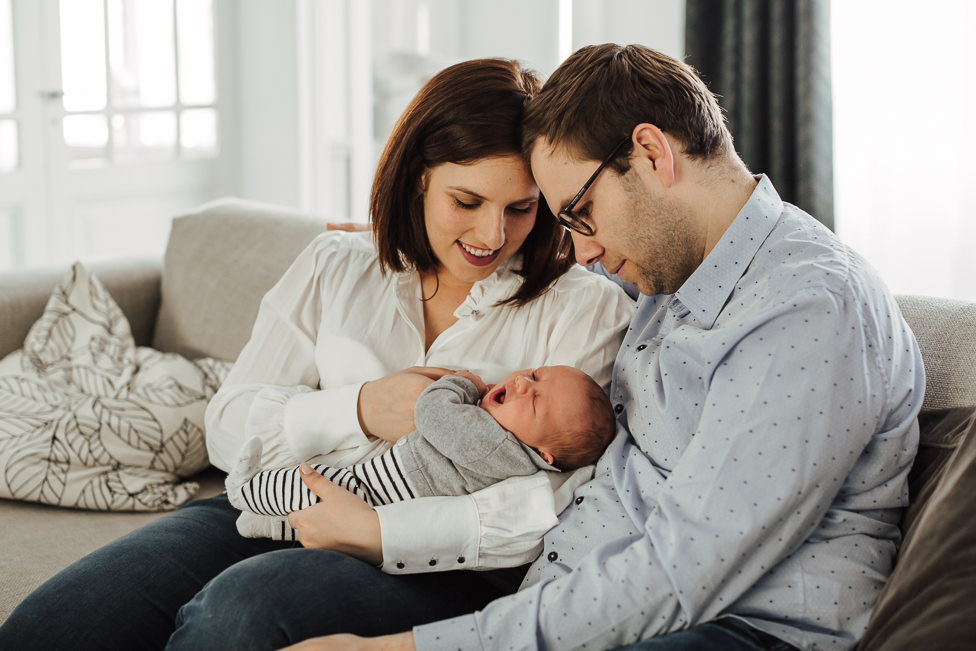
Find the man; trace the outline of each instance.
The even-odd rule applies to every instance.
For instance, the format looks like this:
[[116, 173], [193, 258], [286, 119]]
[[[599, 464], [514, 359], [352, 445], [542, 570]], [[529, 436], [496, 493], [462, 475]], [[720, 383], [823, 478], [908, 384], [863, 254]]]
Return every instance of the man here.
[[482, 612], [415, 628], [411, 634], [371, 642], [422, 648], [613, 648], [637, 643], [640, 649], [853, 648], [896, 558], [900, 510], [907, 502], [907, 476], [917, 445], [917, 415], [924, 393], [923, 368], [917, 345], [893, 298], [866, 263], [800, 209], [782, 202], [768, 177], [753, 177], [736, 154], [715, 98], [687, 65], [640, 46], [603, 45], [579, 50], [558, 68], [529, 108], [525, 126], [526, 150], [541, 191], [572, 235], [578, 261], [635, 286], [642, 296], [615, 365], [611, 398], [618, 415], [618, 436], [545, 540], [545, 548], [518, 593], [492, 602]]

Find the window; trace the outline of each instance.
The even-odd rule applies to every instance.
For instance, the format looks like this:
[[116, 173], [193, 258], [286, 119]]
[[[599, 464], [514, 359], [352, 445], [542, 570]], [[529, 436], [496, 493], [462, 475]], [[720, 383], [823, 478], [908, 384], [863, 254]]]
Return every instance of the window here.
[[[231, 40], [218, 38], [218, 26], [224, 36], [233, 24], [233, 4], [227, 0], [0, 0], [0, 269], [24, 266], [65, 264], [74, 260], [162, 253], [173, 216], [207, 200], [234, 193], [232, 142], [227, 142], [225, 101], [233, 105], [234, 86], [217, 82], [231, 76], [217, 72], [217, 45]], [[225, 67], [234, 57], [223, 57]]]
[[135, 163], [146, 161], [215, 156], [217, 152], [217, 124], [212, 26], [213, 6], [209, 0], [73, 0], [60, 2], [61, 60], [64, 111], [63, 133], [73, 167]]
[[840, 237], [869, 259], [897, 294], [929, 294], [976, 301], [976, 206], [970, 198], [976, 167], [976, 93], [972, 84], [972, 66], [976, 59], [976, 41], [969, 32], [976, 21], [976, 4], [965, 0], [931, 0], [925, 3], [905, 0], [864, 0], [832, 3], [836, 228]]

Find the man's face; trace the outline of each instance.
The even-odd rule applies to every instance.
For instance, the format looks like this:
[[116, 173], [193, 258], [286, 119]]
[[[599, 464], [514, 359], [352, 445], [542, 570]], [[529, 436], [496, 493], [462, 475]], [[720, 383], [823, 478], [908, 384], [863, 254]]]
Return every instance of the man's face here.
[[[648, 295], [674, 293], [701, 262], [703, 239], [696, 233], [690, 211], [655, 182], [650, 161], [639, 161], [632, 157], [632, 169], [622, 176], [610, 168], [604, 169], [577, 204], [573, 212], [595, 229], [591, 237], [572, 232], [577, 261], [586, 266], [601, 262], [607, 270], [627, 282], [635, 283], [641, 293]], [[546, 141], [540, 139], [533, 148], [531, 158], [532, 172], [554, 215], [567, 205], [599, 165], [599, 161], [577, 160], [562, 148], [552, 149]]]

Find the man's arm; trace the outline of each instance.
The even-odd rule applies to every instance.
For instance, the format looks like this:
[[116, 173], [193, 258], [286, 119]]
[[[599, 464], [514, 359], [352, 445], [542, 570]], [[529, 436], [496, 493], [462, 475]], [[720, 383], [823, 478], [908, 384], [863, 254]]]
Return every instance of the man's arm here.
[[[522, 592], [493, 602], [479, 613], [413, 629], [418, 647], [495, 648], [576, 645], [610, 648], [711, 620], [732, 606], [759, 582], [780, 580], [769, 573], [789, 558], [810, 563], [809, 555], [830, 555], [829, 538], [824, 549], [799, 548], [818, 528], [842, 489], [855, 493], [863, 488], [845, 482], [877, 431], [892, 399], [888, 372], [899, 374], [898, 392], [912, 394], [913, 359], [901, 349], [893, 361], [880, 354], [878, 338], [865, 337], [864, 319], [850, 303], [838, 302], [828, 293], [812, 292], [802, 301], [782, 306], [780, 314], [740, 329], [749, 336], [728, 343], [729, 353], [708, 378], [709, 386], [694, 436], [666, 480], [645, 454], [628, 441], [607, 451], [626, 459], [613, 481], [618, 496], [628, 491], [646, 495], [635, 531], [595, 547], [565, 575], [555, 572]], [[568, 512], [558, 529], [575, 530], [580, 538], [599, 534], [600, 522], [586, 521], [588, 497], [578, 512]], [[909, 437], [915, 408], [906, 401], [891, 425], [891, 437]], [[886, 523], [852, 516], [848, 524], [867, 540]], [[908, 468], [895, 462], [887, 469], [895, 496]], [[837, 585], [838, 611], [864, 608]], [[824, 342], [820, 345], [783, 346], [785, 330], [793, 342]], [[876, 559], [865, 549], [865, 567]], [[893, 501], [878, 508], [895, 509]], [[874, 579], [879, 589], [884, 573]], [[838, 566], [855, 562], [837, 559]]]

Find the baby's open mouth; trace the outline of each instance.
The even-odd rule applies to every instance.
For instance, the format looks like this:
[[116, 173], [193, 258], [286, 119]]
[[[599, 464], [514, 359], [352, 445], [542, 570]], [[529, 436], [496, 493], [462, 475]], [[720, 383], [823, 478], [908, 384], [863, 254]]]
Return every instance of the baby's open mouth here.
[[489, 395], [489, 401], [495, 404], [500, 405], [504, 403], [505, 399], [506, 391], [506, 387], [500, 387], [495, 390]]

